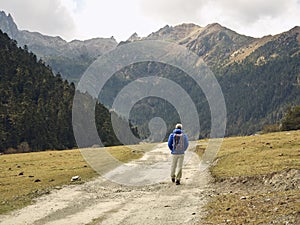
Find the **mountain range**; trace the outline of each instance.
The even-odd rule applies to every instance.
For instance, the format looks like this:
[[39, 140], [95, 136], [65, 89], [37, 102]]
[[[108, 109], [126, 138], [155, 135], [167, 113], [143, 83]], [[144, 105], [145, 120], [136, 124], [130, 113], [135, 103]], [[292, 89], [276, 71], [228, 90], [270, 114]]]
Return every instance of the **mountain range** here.
[[[11, 15], [6, 15], [5, 12], [0, 12], [0, 29], [16, 40], [20, 47], [26, 45], [28, 49], [34, 53], [53, 69], [54, 73], [60, 73], [62, 77], [76, 83], [89, 65], [99, 56], [123, 44], [143, 40], [161, 40], [173, 42], [183, 46], [200, 56], [215, 74], [223, 91], [227, 108], [227, 135], [252, 134], [260, 130], [265, 124], [280, 123], [286, 109], [291, 106], [300, 104], [300, 27], [295, 27], [288, 31], [273, 36], [269, 35], [261, 38], [255, 38], [239, 34], [216, 23], [201, 27], [195, 24], [183, 24], [176, 26], [166, 26], [150, 34], [146, 37], [140, 37], [135, 33], [127, 40], [119, 43], [113, 38], [99, 38], [83, 41], [75, 41], [67, 42], [59, 37], [49, 37], [39, 33], [19, 30]], [[180, 72], [159, 63], [146, 63], [142, 65], [134, 65], [122, 71], [114, 77], [112, 82], [106, 85], [105, 96], [100, 97], [101, 102], [111, 108], [112, 100], [118, 91], [120, 86], [132, 81], [147, 68], [148, 73], [160, 73], [167, 70], [165, 77], [172, 78], [174, 73], [180, 74]], [[148, 99], [136, 106], [134, 121], [140, 128], [142, 133], [147, 136], [146, 124], [142, 124], [142, 119], [146, 111], [150, 118], [154, 115], [147, 112], [164, 107], [169, 116], [176, 119], [170, 120], [169, 131], [178, 118], [172, 114], [172, 108], [166, 106], [158, 99]], [[189, 88], [192, 83], [187, 82], [186, 90], [193, 89], [193, 93], [189, 93], [196, 104], [202, 124], [201, 136], [208, 136], [210, 125], [210, 116], [209, 109], [201, 90]], [[127, 76], [121, 75], [126, 70]], [[178, 83], [184, 83], [179, 78]]]
[[108, 38], [96, 38], [83, 41], [75, 40], [68, 42], [59, 37], [55, 37], [43, 35], [37, 32], [32, 32], [24, 30], [19, 30], [11, 15], [1, 11], [0, 14], [0, 28], [3, 32], [8, 34], [9, 37], [17, 41], [18, 45], [21, 47], [27, 46], [27, 48], [40, 58], [47, 64], [50, 65], [55, 73], [60, 73], [64, 79], [65, 78], [76, 83], [87, 67], [99, 56], [106, 52], [111, 50], [117, 46], [117, 43], [114, 37]]
[[[296, 37], [296, 41], [300, 44], [300, 27], [297, 26], [286, 32], [272, 36], [271, 35], [260, 38], [255, 38], [239, 34], [216, 23], [207, 25], [206, 27], [201, 27], [195, 24], [183, 24], [172, 27], [168, 25], [151, 34], [146, 37], [140, 37], [135, 32], [128, 40], [117, 43], [113, 36], [110, 38], [96, 38], [82, 41], [76, 40], [68, 42], [59, 37], [54, 37], [41, 34], [37, 32], [32, 32], [24, 30], [19, 30], [11, 15], [1, 11], [0, 14], [0, 29], [11, 38], [17, 41], [18, 45], [22, 47], [26, 45], [29, 49], [46, 63], [51, 66], [55, 73], [59, 73], [68, 80], [77, 81], [83, 73], [78, 74], [78, 69], [75, 75], [69, 72], [68, 67], [76, 68], [81, 67], [80, 72], [84, 72], [87, 67], [98, 57], [107, 52], [112, 50], [121, 44], [141, 40], [159, 40], [170, 41], [186, 47], [191, 50], [204, 59], [205, 62], [213, 69], [226, 67], [234, 63], [241, 63], [248, 57], [256, 53], [258, 49], [276, 42], [275, 46], [267, 52], [263, 52], [258, 58], [253, 59], [254, 65], [261, 65], [267, 63], [267, 61], [278, 57], [280, 52], [288, 51], [290, 50], [285, 48], [286, 44], [291, 38]], [[291, 56], [298, 54], [300, 50], [296, 49]]]

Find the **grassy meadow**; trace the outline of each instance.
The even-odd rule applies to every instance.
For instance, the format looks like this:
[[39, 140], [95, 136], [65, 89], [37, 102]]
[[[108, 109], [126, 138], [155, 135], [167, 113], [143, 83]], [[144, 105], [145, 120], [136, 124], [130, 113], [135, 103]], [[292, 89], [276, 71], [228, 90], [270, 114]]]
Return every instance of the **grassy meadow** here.
[[[47, 193], [54, 188], [61, 188], [62, 185], [76, 184], [84, 182], [99, 175], [93, 170], [89, 166], [82, 156], [79, 150], [66, 150], [64, 151], [50, 151], [26, 153], [18, 154], [0, 155], [0, 214], [23, 207], [31, 203], [33, 198]], [[107, 147], [106, 150], [113, 156], [120, 161], [125, 162], [139, 158], [143, 155], [143, 151], [150, 149], [151, 145], [139, 145], [139, 151], [134, 151], [130, 148], [125, 146]], [[81, 176], [81, 181], [71, 182], [72, 176]]]
[[215, 180], [216, 192], [207, 206], [208, 213], [206, 219], [208, 224], [288, 224], [297, 224], [300, 220], [300, 198], [299, 181], [300, 159], [300, 131], [291, 131], [287, 132], [282, 132], [265, 134], [245, 137], [239, 137], [225, 138], [222, 146], [218, 154], [215, 165], [211, 167], [211, 174]]

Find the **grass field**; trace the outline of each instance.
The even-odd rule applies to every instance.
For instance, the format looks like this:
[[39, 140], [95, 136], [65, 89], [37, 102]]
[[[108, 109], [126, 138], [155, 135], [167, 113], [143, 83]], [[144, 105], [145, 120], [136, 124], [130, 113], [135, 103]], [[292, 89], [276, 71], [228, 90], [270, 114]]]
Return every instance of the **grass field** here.
[[299, 224], [300, 218], [300, 192], [299, 188], [300, 152], [300, 131], [291, 131], [289, 132], [283, 132], [244, 137], [225, 138], [222, 146], [216, 160], [216, 164], [211, 168], [211, 172], [215, 180], [214, 184], [218, 187], [210, 202], [207, 206], [208, 213], [206, 219], [208, 224]]
[[[213, 184], [214, 191], [206, 208], [207, 212], [206, 224], [288, 224], [296, 224], [300, 219], [300, 192], [297, 183], [297, 176], [300, 169], [300, 131], [272, 133], [254, 136], [225, 138], [215, 164], [211, 168], [211, 173], [215, 180]], [[83, 158], [79, 150], [70, 150], [66, 151], [49, 151], [34, 153], [7, 155], [0, 155], [0, 214], [31, 204], [33, 198], [47, 193], [52, 189], [67, 185], [81, 183], [98, 176], [89, 166]], [[126, 162], [140, 157], [153, 146], [142, 145], [134, 148], [140, 150], [136, 151], [123, 146], [106, 148], [108, 152], [121, 161]], [[195, 151], [201, 156], [206, 144], [205, 140], [200, 142]], [[70, 181], [71, 177], [76, 175], [80, 176], [82, 180], [74, 183]], [[296, 186], [290, 185], [294, 182]]]
[[[63, 185], [76, 184], [84, 182], [99, 175], [93, 170], [90, 167], [83, 158], [79, 150], [67, 150], [65, 151], [49, 151], [29, 153], [20, 154], [2, 155], [0, 157], [0, 214], [23, 207], [31, 203], [33, 198], [47, 193], [54, 188], [59, 188]], [[112, 147], [107, 147], [106, 150], [118, 160], [124, 162], [139, 158], [143, 155], [143, 152], [149, 150], [152, 145], [141, 145], [133, 149], [139, 148], [139, 151], [132, 151], [132, 149], [124, 146]], [[72, 176], [81, 176], [81, 181], [71, 182]]]

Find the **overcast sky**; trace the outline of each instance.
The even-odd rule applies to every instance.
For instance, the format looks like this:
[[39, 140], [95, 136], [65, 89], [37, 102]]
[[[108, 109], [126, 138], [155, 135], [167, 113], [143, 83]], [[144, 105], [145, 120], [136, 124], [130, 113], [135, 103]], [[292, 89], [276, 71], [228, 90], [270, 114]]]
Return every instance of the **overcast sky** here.
[[69, 41], [75, 39], [81, 40], [96, 37], [109, 37], [114, 36], [118, 41], [125, 40], [136, 31], [141, 36], [145, 36], [168, 24], [173, 26], [183, 23], [193, 23], [203, 26], [216, 22], [239, 33], [251, 36], [258, 37], [271, 34], [276, 34], [288, 30], [297, 25], [300, 26], [300, 0], [37, 0], [0, 0], [0, 9], [12, 15], [19, 28], [23, 30], [36, 31], [45, 34], [55, 36], [60, 36]]

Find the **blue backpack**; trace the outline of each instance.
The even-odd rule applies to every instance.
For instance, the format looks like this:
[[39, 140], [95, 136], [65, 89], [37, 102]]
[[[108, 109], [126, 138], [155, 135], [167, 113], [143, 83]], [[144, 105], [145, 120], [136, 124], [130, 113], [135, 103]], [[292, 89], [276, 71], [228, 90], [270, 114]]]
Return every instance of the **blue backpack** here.
[[182, 151], [186, 150], [184, 148], [185, 146], [183, 133], [179, 134], [174, 133], [173, 140], [173, 150], [176, 151]]

